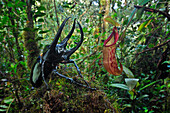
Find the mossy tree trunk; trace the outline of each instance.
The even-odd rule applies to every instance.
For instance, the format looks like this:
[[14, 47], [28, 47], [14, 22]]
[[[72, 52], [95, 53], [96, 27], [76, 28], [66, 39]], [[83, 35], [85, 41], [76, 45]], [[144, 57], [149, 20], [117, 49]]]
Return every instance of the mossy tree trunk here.
[[35, 32], [34, 27], [33, 16], [31, 8], [32, 6], [32, 2], [33, 4], [32, 0], [26, 0], [27, 6], [27, 20], [28, 18], [26, 28], [27, 28], [24, 32], [24, 36], [25, 46], [28, 51], [28, 55], [27, 62], [29, 68], [31, 68], [35, 60], [39, 53], [39, 49], [37, 43], [35, 39]]

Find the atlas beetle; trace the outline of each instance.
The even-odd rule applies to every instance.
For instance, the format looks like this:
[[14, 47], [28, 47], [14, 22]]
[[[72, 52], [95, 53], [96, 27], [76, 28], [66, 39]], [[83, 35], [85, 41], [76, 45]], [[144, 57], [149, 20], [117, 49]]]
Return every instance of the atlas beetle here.
[[73, 83], [90, 89], [95, 90], [95, 88], [91, 88], [87, 82], [83, 79], [86, 84], [87, 85], [83, 85], [82, 83], [77, 82], [71, 78], [65, 76], [57, 72], [57, 70], [56, 66], [60, 63], [66, 64], [69, 63], [73, 63], [75, 66], [77, 70], [78, 74], [82, 79], [84, 77], [82, 76], [78, 66], [77, 65], [74, 60], [70, 59], [70, 57], [81, 45], [83, 41], [83, 31], [81, 26], [79, 22], [77, 22], [80, 30], [81, 36], [80, 40], [77, 44], [76, 42], [76, 47], [69, 49], [71, 50], [66, 50], [67, 42], [70, 38], [72, 35], [75, 28], [76, 19], [74, 19], [74, 22], [71, 30], [67, 36], [66, 37], [61, 43], [57, 44], [62, 31], [67, 21], [70, 17], [69, 17], [65, 19], [61, 25], [53, 41], [46, 52], [45, 52], [38, 57], [35, 63], [32, 68], [31, 73], [30, 79], [33, 86], [37, 88], [41, 86], [44, 80], [48, 90], [49, 88], [49, 87], [46, 81], [46, 77], [47, 78], [49, 74], [53, 73], [58, 75], [59, 76], [69, 80]]

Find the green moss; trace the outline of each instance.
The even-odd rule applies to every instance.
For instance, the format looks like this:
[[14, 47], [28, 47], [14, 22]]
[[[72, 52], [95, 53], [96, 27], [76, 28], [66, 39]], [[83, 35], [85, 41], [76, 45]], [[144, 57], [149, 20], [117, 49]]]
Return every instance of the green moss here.
[[28, 27], [29, 29], [28, 28], [25, 32], [24, 30], [23, 36], [24, 34], [24, 40], [25, 46], [28, 51], [27, 62], [29, 68], [31, 69], [32, 66], [34, 62], [39, 54], [39, 49], [37, 43], [35, 39], [35, 31], [32, 29], [34, 28]]
[[[31, 98], [36, 102], [37, 106], [42, 106], [42, 109], [39, 109], [40, 110], [39, 113], [42, 110], [42, 112], [55, 113], [80, 113], [78, 112], [87, 113], [105, 113], [115, 112], [119, 111], [112, 106], [116, 106], [112, 104], [115, 102], [111, 103], [104, 92], [99, 90], [93, 91], [90, 90], [86, 88], [80, 87], [74, 84], [69, 83], [67, 80], [56, 77], [56, 78], [49, 83], [51, 85], [51, 89], [53, 90], [47, 91], [45, 87], [41, 89], [38, 89], [38, 91], [35, 91], [30, 98]], [[31, 106], [34, 107], [36, 106]], [[34, 111], [29, 111], [32, 112]]]
[[[72, 88], [60, 91], [61, 90], [51, 90], [50, 92], [46, 92], [43, 99], [44, 102], [43, 107], [43, 111], [46, 112], [61, 112], [59, 113], [70, 112], [68, 113], [72, 112], [77, 113], [75, 112], [92, 113], [103, 113], [106, 111], [114, 112], [114, 109], [110, 103], [107, 99], [104, 92], [100, 91], [90, 91], [86, 89], [74, 86], [74, 89], [72, 86]], [[69, 96], [68, 90], [71, 90], [72, 92], [73, 93]], [[77, 90], [78, 89], [80, 90]]]

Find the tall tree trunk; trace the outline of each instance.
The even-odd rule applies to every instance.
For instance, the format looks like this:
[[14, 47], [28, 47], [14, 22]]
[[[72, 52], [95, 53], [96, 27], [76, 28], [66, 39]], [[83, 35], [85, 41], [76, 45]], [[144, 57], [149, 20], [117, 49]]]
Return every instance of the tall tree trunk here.
[[25, 46], [28, 51], [28, 55], [27, 62], [29, 68], [31, 68], [35, 60], [39, 53], [39, 49], [36, 41], [35, 40], [35, 36], [34, 25], [32, 12], [31, 8], [32, 4], [32, 0], [26, 0], [27, 6], [27, 16], [28, 18], [26, 27], [28, 28], [26, 29], [28, 30], [24, 31], [24, 38]]
[[[23, 55], [22, 51], [19, 45], [18, 36], [19, 32], [18, 31], [19, 26], [18, 25], [18, 19], [19, 21], [18, 17], [15, 17], [15, 15], [13, 15], [12, 11], [13, 13], [12, 9], [15, 10], [17, 10], [11, 7], [8, 7], [8, 16], [11, 22], [12, 26], [16, 26], [18, 27], [13, 27], [12, 30], [13, 35], [15, 38], [15, 42], [17, 49], [18, 57], [16, 57], [18, 61], [22, 61], [25, 59], [20, 55]], [[7, 5], [7, 1], [3, 1], [6, 3]], [[13, 2], [10, 0], [9, 0], [9, 2]]]

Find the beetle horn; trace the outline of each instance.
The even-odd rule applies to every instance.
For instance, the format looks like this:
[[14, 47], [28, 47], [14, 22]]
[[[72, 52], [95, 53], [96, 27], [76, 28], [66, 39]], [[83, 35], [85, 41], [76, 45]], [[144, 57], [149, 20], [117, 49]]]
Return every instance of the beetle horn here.
[[83, 38], [84, 36], [82, 28], [79, 22], [78, 23], [80, 29], [81, 37], [81, 38], [79, 42], [78, 41], [77, 46], [67, 51], [65, 55], [67, 56], [67, 59], [80, 47], [83, 41]]
[[55, 37], [52, 43], [50, 48], [53, 49], [55, 49], [56, 44], [57, 44], [62, 31], [64, 26], [65, 26], [66, 21], [71, 17], [69, 17], [65, 19], [61, 25], [56, 35], [55, 36]]
[[73, 33], [75, 28], [75, 23], [76, 19], [74, 19], [73, 27], [72, 28], [68, 35], [67, 35], [65, 39], [63, 39], [63, 40], [60, 44], [64, 46], [65, 49], [66, 47], [68, 39], [69, 40]]

